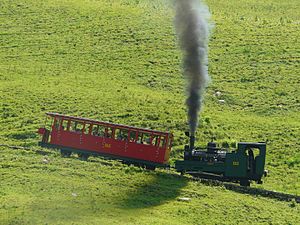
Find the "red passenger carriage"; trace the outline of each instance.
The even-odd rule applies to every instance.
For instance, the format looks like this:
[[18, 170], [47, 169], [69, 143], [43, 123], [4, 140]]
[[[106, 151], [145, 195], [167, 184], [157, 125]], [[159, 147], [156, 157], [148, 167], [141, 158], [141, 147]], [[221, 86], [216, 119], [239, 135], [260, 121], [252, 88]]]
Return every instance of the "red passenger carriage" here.
[[73, 152], [78, 153], [80, 157], [85, 159], [90, 155], [100, 155], [123, 160], [123, 161], [140, 165], [144, 165], [149, 168], [153, 169], [158, 166], [167, 166], [171, 149], [173, 137], [172, 133], [139, 128], [117, 124], [82, 118], [63, 115], [55, 113], [47, 113], [47, 119], [45, 127], [39, 129], [38, 133], [44, 136], [39, 144], [40, 146], [60, 149], [63, 155], [68, 156]]

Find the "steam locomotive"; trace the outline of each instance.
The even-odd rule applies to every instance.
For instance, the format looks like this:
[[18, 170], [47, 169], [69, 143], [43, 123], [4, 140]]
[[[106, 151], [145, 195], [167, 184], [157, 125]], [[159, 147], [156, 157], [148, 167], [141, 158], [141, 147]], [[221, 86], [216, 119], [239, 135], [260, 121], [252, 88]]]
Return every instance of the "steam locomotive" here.
[[[44, 127], [39, 128], [38, 133], [42, 135], [42, 141], [38, 144], [43, 147], [60, 149], [62, 155], [68, 157], [73, 153], [77, 153], [81, 159], [86, 160], [90, 156], [102, 156], [123, 161], [124, 163], [137, 165], [153, 170], [157, 167], [169, 167], [169, 160], [173, 139], [172, 133], [140, 128], [135, 127], [76, 117], [69, 116], [55, 113], [46, 113], [46, 122]], [[234, 182], [239, 182], [243, 186], [249, 186], [251, 181], [255, 181], [260, 184], [262, 183], [262, 177], [267, 174], [264, 169], [266, 153], [266, 143], [248, 143], [244, 142], [238, 143], [238, 148], [232, 152], [227, 149], [218, 148], [216, 143], [210, 142], [205, 149], [195, 148], [195, 136], [189, 136], [190, 144], [185, 146], [184, 153], [184, 159], [175, 161], [175, 169], [182, 174], [186, 173], [195, 176]]]
[[216, 143], [212, 142], [208, 143], [206, 148], [194, 148], [195, 137], [190, 135], [190, 145], [185, 145], [184, 160], [179, 160], [175, 162], [175, 167], [178, 172], [192, 174], [190, 175], [201, 177], [220, 180], [223, 181], [239, 182], [241, 186], [250, 186], [250, 180], [255, 181], [259, 184], [262, 184], [262, 177], [267, 175], [267, 171], [265, 169], [264, 171], [266, 154], [266, 143], [254, 143], [242, 142], [238, 143], [238, 149], [231, 151], [227, 149], [218, 148]]

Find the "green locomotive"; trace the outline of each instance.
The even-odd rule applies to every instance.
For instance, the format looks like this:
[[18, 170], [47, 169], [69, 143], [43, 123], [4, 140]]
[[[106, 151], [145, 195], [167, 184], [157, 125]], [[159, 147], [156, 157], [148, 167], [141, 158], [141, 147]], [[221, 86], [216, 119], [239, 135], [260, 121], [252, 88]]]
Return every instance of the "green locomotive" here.
[[242, 142], [238, 143], [238, 147], [236, 150], [230, 151], [228, 149], [218, 148], [216, 142], [210, 142], [205, 149], [194, 148], [195, 136], [190, 136], [190, 145], [185, 145], [184, 160], [179, 160], [175, 162], [175, 167], [178, 172], [185, 173], [200, 177], [216, 179], [224, 181], [238, 182], [243, 186], [250, 186], [250, 181], [255, 181], [260, 185], [262, 182], [262, 177], [267, 175], [267, 171], [265, 171], [266, 143], [254, 143]]

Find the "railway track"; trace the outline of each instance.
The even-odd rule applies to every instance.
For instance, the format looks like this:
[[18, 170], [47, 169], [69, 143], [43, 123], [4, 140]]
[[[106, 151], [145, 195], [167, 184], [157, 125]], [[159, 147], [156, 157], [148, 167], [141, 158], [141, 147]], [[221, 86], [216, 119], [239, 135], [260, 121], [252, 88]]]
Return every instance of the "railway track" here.
[[278, 200], [283, 201], [294, 201], [298, 203], [300, 203], [300, 196], [274, 191], [258, 188], [241, 186], [237, 184], [224, 182], [216, 180], [201, 178], [192, 177], [191, 179], [194, 181], [202, 183], [207, 185], [214, 186], [221, 186], [229, 190], [240, 193], [247, 194], [254, 196], [260, 196]]
[[[273, 191], [258, 188], [239, 186], [241, 185], [216, 180], [203, 178], [193, 177], [187, 177], [191, 180], [202, 183], [203, 184], [211, 186], [220, 186], [232, 191], [240, 193], [247, 194], [254, 196], [260, 196], [268, 198], [275, 199], [281, 201], [288, 201], [286, 202], [294, 201], [300, 204], [300, 196], [296, 195]], [[17, 150], [22, 150], [33, 151], [39, 154], [51, 154], [52, 151], [42, 150], [28, 147], [16, 146], [8, 145], [4, 144], [0, 144], [0, 147], [4, 147]]]
[[17, 150], [35, 151], [36, 153], [41, 154], [48, 154], [51, 152], [49, 151], [43, 150], [31, 148], [30, 147], [16, 146], [9, 145], [5, 144], [0, 144], [0, 147], [4, 147]]

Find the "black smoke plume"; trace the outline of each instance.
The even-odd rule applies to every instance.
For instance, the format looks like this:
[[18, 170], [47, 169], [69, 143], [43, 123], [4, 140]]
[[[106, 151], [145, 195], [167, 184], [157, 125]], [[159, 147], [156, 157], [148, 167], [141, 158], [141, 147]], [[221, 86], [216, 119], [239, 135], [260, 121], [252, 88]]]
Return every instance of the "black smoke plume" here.
[[208, 69], [208, 42], [211, 24], [209, 23], [210, 13], [208, 7], [198, 0], [176, 0], [176, 8], [175, 27], [183, 54], [183, 64], [184, 74], [188, 82], [187, 89], [188, 96], [186, 102], [188, 109], [188, 117], [191, 135], [195, 135], [196, 130], [198, 123], [198, 115], [201, 109], [204, 92], [209, 80]]

